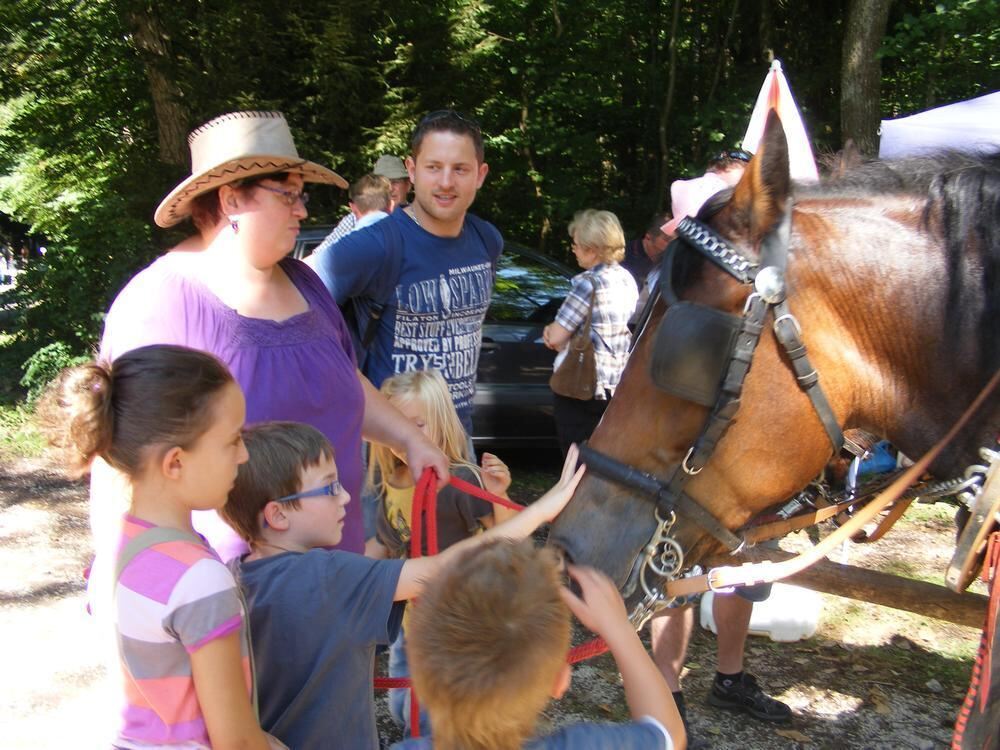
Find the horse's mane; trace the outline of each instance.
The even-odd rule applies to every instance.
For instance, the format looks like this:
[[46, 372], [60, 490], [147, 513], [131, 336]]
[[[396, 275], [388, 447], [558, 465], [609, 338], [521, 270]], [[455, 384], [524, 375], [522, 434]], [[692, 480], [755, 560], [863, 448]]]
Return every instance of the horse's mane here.
[[980, 346], [980, 366], [990, 372], [1000, 364], [1000, 207], [1000, 152], [986, 155], [976, 155], [952, 151], [944, 151], [933, 155], [888, 161], [873, 161], [839, 171], [817, 185], [795, 185], [795, 198], [867, 198], [889, 195], [910, 195], [925, 198], [921, 221], [922, 230], [941, 236], [948, 266], [947, 311], [947, 333], [956, 338], [964, 326], [975, 327]]

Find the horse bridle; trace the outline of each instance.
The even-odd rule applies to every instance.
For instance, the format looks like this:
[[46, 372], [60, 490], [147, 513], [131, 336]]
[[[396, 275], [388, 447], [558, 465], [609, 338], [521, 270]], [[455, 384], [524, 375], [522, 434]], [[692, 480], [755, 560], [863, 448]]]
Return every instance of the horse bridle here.
[[[690, 217], [682, 219], [676, 229], [678, 238], [671, 243], [662, 261], [660, 281], [639, 318], [635, 341], [644, 334], [654, 307], [661, 296], [669, 307], [659, 326], [651, 364], [655, 385], [674, 395], [710, 406], [710, 411], [694, 443], [666, 481], [602, 453], [585, 444], [580, 447], [581, 459], [591, 472], [654, 498], [657, 525], [651, 539], [637, 555], [621, 595], [628, 599], [641, 585], [644, 597], [629, 616], [637, 629], [659, 609], [676, 604], [662, 589], [665, 583], [684, 574], [684, 550], [670, 534], [678, 513], [698, 523], [735, 555], [746, 543], [722, 525], [709, 511], [683, 490], [689, 480], [703, 470], [737, 412], [744, 383], [769, 312], [773, 311], [775, 335], [788, 357], [800, 388], [808, 395], [836, 453], [845, 445], [844, 437], [802, 343], [800, 326], [787, 304], [786, 276], [791, 230], [791, 210], [786, 210], [762, 243], [759, 263], [745, 256], [707, 226]], [[740, 317], [698, 303], [680, 302], [673, 288], [674, 259], [682, 245], [693, 249], [741, 283], [753, 287]], [[684, 358], [664, 349], [674, 343], [699, 349], [699, 330], [713, 330], [709, 352], [696, 352], [695, 359], [719, 363], [718, 378], [702, 371], [689, 378], [673, 364]], [[706, 400], [693, 383], [696, 377], [715, 386], [714, 403]], [[687, 331], [687, 336], [674, 337], [675, 330]]]

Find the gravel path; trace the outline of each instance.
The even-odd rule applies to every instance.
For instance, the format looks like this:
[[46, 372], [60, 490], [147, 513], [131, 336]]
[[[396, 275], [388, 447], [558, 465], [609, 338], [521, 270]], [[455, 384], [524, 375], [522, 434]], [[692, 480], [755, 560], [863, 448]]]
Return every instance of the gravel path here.
[[[785, 645], [754, 637], [748, 646], [747, 665], [776, 696], [790, 704], [796, 716], [791, 726], [776, 727], [707, 707], [703, 700], [714, 672], [714, 635], [698, 628], [692, 641], [684, 683], [692, 727], [701, 748], [913, 748], [919, 750], [948, 747], [954, 717], [966, 689], [977, 631], [824, 595], [824, 611], [819, 632], [810, 640]], [[99, 747], [102, 727], [110, 703], [108, 682], [99, 657], [100, 641], [86, 610], [82, 575], [89, 557], [85, 484], [68, 480], [42, 460], [4, 461], [0, 471], [0, 627], [6, 646], [0, 704], [5, 749]], [[951, 530], [946, 519], [933, 518], [899, 528], [877, 545], [852, 552], [852, 563], [867, 557], [924, 575], [944, 570]], [[547, 712], [546, 722], [557, 723], [581, 718], [619, 720], [626, 716], [619, 676], [607, 655], [575, 667], [571, 693]], [[379, 722], [386, 743], [398, 738], [383, 711]]]

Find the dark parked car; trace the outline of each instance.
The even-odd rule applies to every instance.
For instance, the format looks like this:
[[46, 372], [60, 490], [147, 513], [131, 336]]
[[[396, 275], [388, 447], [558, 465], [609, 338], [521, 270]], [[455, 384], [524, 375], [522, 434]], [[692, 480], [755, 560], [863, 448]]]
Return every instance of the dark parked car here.
[[[493, 297], [484, 322], [473, 415], [474, 443], [519, 443], [555, 440], [552, 394], [548, 386], [554, 355], [541, 341], [542, 329], [552, 320], [569, 290], [573, 271], [566, 266], [533, 250], [507, 242], [499, 261]], [[318, 226], [302, 228], [293, 252], [294, 257], [304, 258], [311, 254], [333, 227]]]
[[332, 225], [302, 226], [291, 254], [292, 256], [299, 259], [303, 259], [311, 255], [318, 246], [334, 228]]

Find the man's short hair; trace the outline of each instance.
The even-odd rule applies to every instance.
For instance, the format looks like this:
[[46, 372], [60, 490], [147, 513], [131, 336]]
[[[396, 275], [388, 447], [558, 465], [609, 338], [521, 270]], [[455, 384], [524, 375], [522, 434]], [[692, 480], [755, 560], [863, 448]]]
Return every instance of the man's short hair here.
[[496, 540], [465, 552], [428, 584], [407, 625], [407, 646], [414, 689], [430, 713], [436, 748], [518, 748], [535, 733], [537, 720], [548, 699], [565, 660], [570, 641], [570, 613], [560, 594], [560, 575], [555, 553], [549, 548], [536, 548], [531, 541]]
[[[319, 464], [323, 459], [334, 459], [334, 450], [327, 438], [312, 426], [296, 422], [271, 421], [249, 426], [242, 433], [249, 456], [248, 461], [239, 466], [236, 479], [221, 513], [230, 526], [247, 542], [259, 541], [261, 530], [259, 516], [268, 502], [301, 491], [302, 472], [307, 468]], [[302, 506], [298, 499], [285, 503], [296, 510]]]
[[661, 227], [673, 218], [669, 211], [664, 211], [656, 214], [652, 217], [644, 233], [652, 238], [655, 238], [664, 233]]
[[476, 120], [451, 109], [432, 111], [421, 119], [412, 133], [410, 141], [410, 149], [412, 158], [416, 160], [424, 137], [431, 132], [449, 132], [470, 137], [473, 142], [478, 163], [483, 164], [485, 155], [481, 127]]
[[373, 211], [381, 211], [388, 212], [391, 205], [391, 182], [387, 177], [374, 174], [367, 174], [351, 184], [349, 191], [349, 199], [361, 214], [366, 214]]

